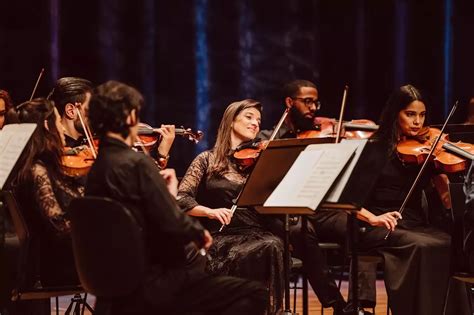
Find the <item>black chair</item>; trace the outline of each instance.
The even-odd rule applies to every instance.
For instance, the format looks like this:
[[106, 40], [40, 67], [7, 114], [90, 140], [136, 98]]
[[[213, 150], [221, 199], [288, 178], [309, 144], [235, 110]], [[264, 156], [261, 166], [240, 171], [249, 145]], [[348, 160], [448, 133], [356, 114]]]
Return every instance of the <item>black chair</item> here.
[[[126, 305], [129, 300], [137, 301], [128, 298], [141, 289], [145, 273], [145, 253], [142, 229], [131, 212], [119, 203], [108, 198], [90, 197], [73, 199], [69, 210], [71, 221], [73, 248], [77, 271], [82, 285], [86, 291], [94, 294], [97, 298], [95, 315], [103, 315], [118, 314], [128, 307], [142, 307], [141, 311], [134, 309], [129, 313], [134, 314], [144, 313], [145, 307], [143, 301], [134, 305]], [[117, 312], [118, 307], [121, 311]]]
[[[32, 300], [43, 300], [52, 298], [56, 298], [56, 314], [59, 315], [58, 298], [60, 296], [74, 295], [73, 302], [81, 304], [85, 307], [87, 295], [83, 298], [79, 295], [85, 291], [78, 285], [74, 285], [56, 286], [52, 287], [48, 286], [43, 286], [39, 272], [39, 265], [37, 248], [34, 245], [36, 237], [28, 225], [22, 212], [19, 207], [14, 195], [11, 191], [2, 191], [2, 196], [11, 217], [17, 238], [15, 241], [18, 245], [16, 257], [16, 275], [10, 297], [11, 301]], [[34, 271], [33, 279], [28, 279], [27, 275], [32, 268]], [[79, 315], [80, 305], [73, 309], [75, 314]], [[71, 304], [66, 314], [69, 314], [72, 309]], [[85, 310], [83, 306], [82, 312]]]
[[[296, 310], [296, 303], [297, 289], [302, 289], [302, 314], [307, 315], [309, 312], [309, 302], [307, 294], [308, 286], [307, 278], [303, 270], [303, 261], [297, 258], [293, 257], [291, 259], [291, 271], [290, 278], [292, 283], [293, 295], [293, 310], [297, 311]], [[328, 263], [328, 256], [329, 252], [341, 250], [341, 246], [336, 243], [324, 242], [320, 242], [319, 245], [323, 253], [323, 259]], [[344, 262], [342, 262], [341, 265], [328, 265], [331, 271], [337, 270], [340, 274], [338, 278], [338, 286], [340, 290], [342, 278], [342, 274], [344, 267]], [[302, 287], [298, 286], [298, 282], [301, 277], [302, 281]], [[324, 309], [322, 306], [321, 310], [321, 314], [324, 314]]]

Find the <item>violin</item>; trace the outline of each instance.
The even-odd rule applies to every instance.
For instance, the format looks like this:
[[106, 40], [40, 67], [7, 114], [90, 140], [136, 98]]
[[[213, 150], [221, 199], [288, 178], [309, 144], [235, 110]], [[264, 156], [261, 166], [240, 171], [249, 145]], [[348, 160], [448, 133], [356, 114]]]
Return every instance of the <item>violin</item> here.
[[400, 141], [397, 146], [397, 154], [401, 161], [408, 164], [415, 164], [420, 165], [425, 161], [435, 140], [440, 136], [440, 139], [430, 159], [434, 162], [435, 167], [445, 173], [453, 173], [463, 171], [469, 166], [474, 157], [474, 147], [472, 144], [461, 142], [454, 143], [449, 141], [449, 136], [446, 134], [441, 134], [440, 129], [425, 127], [420, 132], [418, 138], [411, 138]]
[[[152, 146], [161, 141], [161, 136], [159, 132], [160, 128], [154, 128], [149, 125], [145, 123], [140, 122], [138, 125], [138, 139], [133, 146], [137, 147], [144, 148], [142, 147], [148, 148]], [[191, 128], [186, 128], [183, 127], [174, 129], [177, 136], [181, 136], [197, 144], [204, 136], [203, 132], [199, 130], [194, 133]]]
[[[365, 119], [356, 119], [358, 120], [353, 120], [342, 123], [342, 130], [341, 137], [348, 139], [367, 139], [371, 137], [374, 132], [378, 130], [378, 126], [373, 121]], [[333, 118], [321, 117], [315, 117], [315, 125], [316, 129], [312, 130], [308, 130], [298, 133], [297, 138], [303, 139], [308, 138], [312, 138], [335, 137], [337, 132], [338, 120]]]
[[63, 148], [62, 165], [62, 169], [65, 174], [72, 177], [81, 177], [87, 175], [89, 171], [95, 160], [95, 158], [91, 150], [88, 146], [81, 146], [73, 148], [67, 147]]
[[244, 170], [254, 165], [256, 160], [262, 151], [268, 146], [269, 140], [264, 140], [262, 141], [253, 141], [237, 148], [233, 154], [234, 159], [237, 163], [240, 169]]
[[86, 137], [88, 145], [85, 145], [73, 148], [65, 147], [63, 150], [63, 154], [61, 163], [63, 172], [67, 175], [73, 177], [81, 177], [87, 175], [92, 165], [97, 157], [98, 140], [93, 138], [92, 134], [90, 130], [78, 108], [76, 110]]

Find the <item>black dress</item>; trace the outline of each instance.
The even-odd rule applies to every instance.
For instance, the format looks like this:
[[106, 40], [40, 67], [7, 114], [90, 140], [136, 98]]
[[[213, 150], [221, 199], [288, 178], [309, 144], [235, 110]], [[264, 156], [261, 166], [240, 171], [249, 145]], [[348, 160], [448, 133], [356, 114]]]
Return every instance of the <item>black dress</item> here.
[[[39, 267], [41, 282], [45, 285], [70, 285], [79, 283], [76, 274], [70, 236], [70, 223], [68, 217], [67, 210], [72, 199], [83, 196], [84, 192], [84, 178], [72, 177], [60, 174], [54, 176], [45, 164], [37, 160], [31, 169], [32, 181], [23, 183], [16, 187], [15, 192], [21, 209], [31, 231], [33, 240], [33, 250], [37, 251], [33, 258], [38, 259], [38, 267], [30, 266], [35, 269]], [[31, 269], [31, 275], [27, 277], [31, 281], [36, 281], [37, 271]]]
[[[359, 246], [362, 250], [375, 252], [384, 257], [384, 269], [385, 283], [390, 303], [391, 310], [394, 315], [431, 315], [442, 314], [444, 301], [450, 274], [450, 236], [444, 232], [428, 223], [427, 216], [422, 206], [422, 188], [426, 186], [431, 175], [429, 170], [422, 179], [409, 200], [403, 214], [403, 218], [387, 240], [383, 240], [388, 230], [383, 227], [373, 227], [363, 223], [359, 223], [366, 226], [366, 232], [361, 235], [359, 242]], [[365, 208], [376, 215], [399, 210], [400, 207], [418, 172], [418, 167], [405, 165], [395, 156], [389, 158], [376, 183]], [[335, 214], [327, 214], [321, 213], [315, 215], [312, 220], [315, 224], [321, 238], [337, 238], [343, 242], [346, 233], [347, 215], [339, 213]]]
[[[270, 287], [271, 313], [278, 311], [282, 306], [283, 283], [283, 245], [281, 239], [270, 232], [265, 228], [267, 218], [257, 213], [253, 208], [238, 208], [234, 214], [230, 225], [226, 226], [222, 232], [218, 232], [221, 225], [219, 221], [206, 218], [200, 218], [204, 226], [209, 229], [214, 239], [214, 243], [209, 252], [212, 258], [207, 265], [207, 271], [213, 274], [231, 275], [264, 282]], [[209, 176], [209, 170], [215, 160], [215, 156], [212, 151], [205, 151], [196, 157], [188, 169], [179, 186], [178, 202], [182, 210], [186, 211], [200, 205], [212, 208], [231, 208], [248, 175], [240, 172], [231, 164], [224, 176]]]

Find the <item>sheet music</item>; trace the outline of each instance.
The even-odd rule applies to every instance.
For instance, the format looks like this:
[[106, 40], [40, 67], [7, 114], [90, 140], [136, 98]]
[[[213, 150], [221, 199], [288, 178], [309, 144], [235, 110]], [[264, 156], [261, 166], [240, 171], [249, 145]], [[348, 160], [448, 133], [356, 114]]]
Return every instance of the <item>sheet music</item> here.
[[307, 147], [297, 158], [283, 179], [264, 204], [265, 207], [307, 207], [315, 210], [318, 206], [339, 174], [352, 156], [356, 148], [354, 145], [334, 144], [315, 144]]
[[0, 189], [2, 189], [10, 173], [14, 167], [24, 148], [28, 142], [36, 127], [36, 124], [12, 124], [4, 126], [0, 133]]
[[343, 173], [340, 178], [335, 184], [329, 193], [325, 201], [334, 203], [338, 202], [341, 195], [351, 175], [353, 170], [356, 165], [363, 150], [368, 140], [366, 139], [353, 140], [349, 140], [343, 139], [341, 143], [354, 146], [355, 150], [355, 154], [347, 166], [343, 171]]

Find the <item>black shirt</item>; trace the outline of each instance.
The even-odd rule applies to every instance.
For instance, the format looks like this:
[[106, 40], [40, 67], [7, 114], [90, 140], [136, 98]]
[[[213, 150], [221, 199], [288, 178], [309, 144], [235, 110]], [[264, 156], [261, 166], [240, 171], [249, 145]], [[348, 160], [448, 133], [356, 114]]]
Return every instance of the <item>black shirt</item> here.
[[121, 203], [132, 212], [144, 229], [146, 244], [149, 254], [150, 261], [153, 265], [174, 266], [179, 262], [184, 263], [184, 245], [192, 241], [201, 243], [203, 239], [203, 229], [199, 222], [180, 211], [175, 199], [169, 193], [165, 182], [151, 158], [141, 153], [135, 152], [122, 141], [108, 137], [101, 140], [97, 159], [92, 167], [87, 180], [85, 195], [108, 197]]
[[73, 148], [78, 147], [83, 145], [87, 145], [87, 141], [85, 137], [83, 136], [81, 136], [77, 139], [75, 139], [65, 134], [65, 138], [66, 146], [67, 147]]

